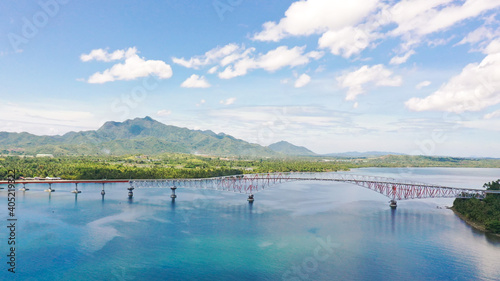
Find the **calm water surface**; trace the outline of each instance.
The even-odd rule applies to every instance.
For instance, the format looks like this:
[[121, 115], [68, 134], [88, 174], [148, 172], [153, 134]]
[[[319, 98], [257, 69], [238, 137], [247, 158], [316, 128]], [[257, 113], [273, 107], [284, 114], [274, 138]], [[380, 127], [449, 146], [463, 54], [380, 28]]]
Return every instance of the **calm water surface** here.
[[[71, 185], [55, 185], [57, 191], [51, 194], [43, 192], [47, 185], [30, 185], [31, 191], [17, 193], [16, 274], [7, 273], [6, 255], [8, 251], [6, 226], [0, 232], [2, 258], [0, 280], [500, 280], [500, 238], [474, 231], [444, 207], [452, 205], [452, 199], [424, 199], [399, 202], [397, 210], [390, 210], [386, 197], [358, 186], [342, 183], [293, 182], [275, 186], [257, 194], [253, 206], [246, 203], [246, 195], [203, 190], [178, 189], [175, 204], [170, 199], [170, 190], [156, 189], [135, 189], [133, 202], [127, 199], [127, 184], [107, 184], [105, 199], [100, 198], [100, 185], [78, 185], [83, 192], [77, 196], [69, 192], [75, 187]], [[486, 182], [500, 178], [500, 169], [457, 169], [441, 168], [395, 169], [369, 168], [354, 170], [350, 173], [395, 177], [451, 186], [479, 188]], [[7, 226], [7, 209], [6, 190], [1, 190], [0, 195], [2, 222]]]

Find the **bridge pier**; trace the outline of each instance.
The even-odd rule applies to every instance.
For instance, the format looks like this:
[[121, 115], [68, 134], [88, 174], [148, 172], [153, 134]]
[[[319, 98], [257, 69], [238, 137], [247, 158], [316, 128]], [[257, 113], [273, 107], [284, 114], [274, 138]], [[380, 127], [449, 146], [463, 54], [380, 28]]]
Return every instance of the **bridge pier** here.
[[22, 191], [26, 191], [30, 189], [26, 188], [25, 183], [23, 183], [23, 187], [18, 190]]
[[75, 183], [75, 190], [71, 191], [71, 192], [76, 194], [81, 193], [80, 189], [79, 191], [77, 187], [78, 185], [78, 183]]
[[173, 199], [177, 198], [177, 194], [176, 196], [175, 191], [177, 188], [174, 186], [170, 188], [172, 191], [172, 193], [170, 197]]
[[254, 200], [254, 195], [252, 194], [251, 193], [248, 197], [247, 201], [250, 203], [253, 203], [255, 199]]
[[393, 200], [390, 200], [390, 206], [392, 209], [396, 209], [397, 207], [397, 201], [395, 199], [391, 199]]
[[47, 192], [54, 192], [55, 190], [51, 188], [51, 183], [49, 183], [49, 188], [44, 191]]

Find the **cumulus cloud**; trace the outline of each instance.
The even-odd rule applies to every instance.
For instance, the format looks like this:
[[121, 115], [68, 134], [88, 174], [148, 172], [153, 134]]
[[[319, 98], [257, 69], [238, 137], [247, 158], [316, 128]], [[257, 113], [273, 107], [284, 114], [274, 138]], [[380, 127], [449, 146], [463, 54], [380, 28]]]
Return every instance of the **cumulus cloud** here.
[[354, 25], [360, 22], [374, 10], [378, 4], [378, 0], [360, 0], [342, 1], [320, 0], [308, 0], [304, 1], [299, 1], [292, 3], [285, 13], [285, 17], [278, 22], [267, 22], [263, 24], [263, 29], [261, 32], [254, 34], [253, 39], [261, 41], [272, 41], [276, 42], [286, 37], [293, 36], [304, 36], [323, 33], [329, 30], [339, 30], [345, 27]]
[[86, 62], [93, 60], [108, 62], [122, 59], [125, 55], [125, 50], [117, 50], [111, 53], [108, 53], [108, 51], [104, 49], [94, 49], [88, 54], [82, 54], [80, 57], [81, 61]]
[[476, 0], [456, 1], [444, 0], [420, 1], [417, 0], [413, 1], [402, 1], [389, 8], [390, 22], [394, 23], [398, 26], [387, 34], [394, 36], [401, 37], [407, 42], [402, 45], [403, 49], [408, 48], [419, 43], [424, 36], [449, 29], [451, 27], [465, 20], [476, 17], [487, 11], [500, 7], [500, 2], [495, 0]]
[[417, 84], [415, 88], [418, 89], [420, 89], [428, 86], [432, 84], [431, 83], [430, 81], [424, 81], [420, 82], [419, 84]]
[[199, 77], [201, 76], [194, 74], [187, 78], [181, 85], [181, 87], [186, 88], [207, 88], [211, 87], [211, 86], [205, 78], [204, 76]]
[[332, 54], [336, 55], [340, 55], [343, 57], [348, 58], [352, 56], [358, 54], [369, 46], [371, 41], [375, 39], [375, 35], [368, 31], [354, 27], [350, 26], [339, 30], [333, 30], [325, 32], [321, 37], [318, 42], [319, 48], [328, 48]]
[[263, 54], [255, 54], [256, 49], [252, 47], [246, 48], [242, 45], [233, 44], [229, 44], [223, 47], [218, 47], [211, 50], [200, 56], [195, 56], [189, 59], [180, 58], [173, 58], [173, 62], [189, 68], [198, 68], [206, 66], [211, 66], [207, 73], [214, 74], [219, 70], [218, 77], [222, 79], [229, 79], [240, 76], [246, 75], [250, 70], [261, 69], [271, 72], [275, 71], [284, 67], [293, 67], [306, 64], [313, 60], [320, 59], [325, 53], [321, 51], [311, 51], [305, 54], [305, 46], [289, 48], [288, 46], [280, 46]]
[[311, 77], [310, 76], [306, 74], [301, 74], [295, 82], [294, 87], [296, 88], [300, 88], [305, 86], [311, 81]]
[[207, 51], [204, 55], [200, 56], [196, 56], [191, 58], [187, 60], [183, 58], [177, 58], [173, 57], [172, 60], [175, 63], [184, 66], [184, 67], [197, 69], [202, 66], [204, 66], [218, 62], [220, 59], [228, 56], [234, 53], [243, 48], [236, 44], [232, 43], [222, 47], [217, 47], [211, 50]]
[[493, 39], [500, 36], [500, 30], [491, 28], [484, 26], [482, 26], [469, 33], [459, 42], [455, 45], [472, 44], [472, 45], [476, 44], [479, 44], [491, 41]]
[[224, 105], [228, 105], [235, 104], [233, 103], [237, 100], [236, 99], [235, 97], [230, 97], [232, 98], [229, 98], [225, 100], [220, 100], [220, 102], [219, 103]]
[[[397, 50], [400, 54], [391, 60], [391, 64], [402, 64], [413, 54], [412, 50], [423, 41], [428, 41], [428, 45], [433, 46], [441, 44], [447, 44], [453, 37], [447, 39], [435, 38], [428, 40], [426, 36], [444, 31], [466, 20], [474, 18], [500, 7], [500, 2], [496, 0], [465, 0], [461, 1], [443, 0], [411, 0], [399, 1], [365, 0], [338, 1], [324, 0], [303, 0], [292, 3], [286, 11], [284, 17], [278, 21], [264, 23], [261, 30], [253, 35], [252, 40], [277, 42], [288, 37], [308, 36], [314, 34], [321, 34], [318, 44], [319, 48], [329, 49], [332, 54], [348, 58], [361, 53], [364, 49], [376, 46], [376, 41], [391, 38], [401, 38], [401, 43]], [[495, 29], [491, 29], [487, 31], [478, 29], [478, 34], [472, 34], [463, 41], [477, 40], [474, 36], [491, 36]]]
[[125, 50], [119, 50], [109, 53], [105, 50], [101, 49], [94, 50], [87, 54], [80, 55], [81, 60], [85, 62], [93, 60], [103, 61], [107, 62], [117, 60], [124, 60], [124, 62], [116, 64], [102, 72], [95, 73], [88, 78], [86, 82], [100, 84], [120, 80], [133, 80], [142, 77], [146, 77], [151, 75], [155, 75], [160, 79], [169, 79], [172, 75], [172, 71], [171, 66], [160, 60], [146, 60], [138, 56], [136, 47]]
[[397, 76], [393, 75], [393, 72], [385, 68], [382, 64], [378, 64], [370, 67], [366, 65], [352, 72], [346, 73], [336, 78], [341, 88], [348, 88], [348, 90], [345, 100], [355, 100], [358, 95], [365, 92], [364, 85], [370, 83], [376, 86], [399, 86], [402, 84], [402, 80], [401, 76]]
[[471, 63], [464, 67], [461, 73], [453, 77], [438, 90], [432, 94], [424, 98], [412, 98], [405, 103], [410, 110], [417, 111], [425, 111], [429, 110], [444, 111], [459, 113], [466, 111], [478, 111], [490, 106], [500, 103], [500, 48], [493, 47], [497, 45], [500, 46], [499, 42], [492, 42], [486, 49], [492, 51], [479, 63]]
[[431, 1], [406, 1], [396, 4], [392, 11], [395, 16], [395, 22], [399, 25], [394, 31], [395, 34], [403, 34], [409, 32], [414, 32], [420, 35], [425, 35], [446, 29], [466, 19], [476, 17], [485, 11], [500, 7], [500, 2], [493, 0], [470, 0], [457, 2], [448, 0], [435, 0]]
[[263, 69], [267, 71], [272, 72], [285, 67], [293, 67], [309, 63], [311, 59], [320, 59], [323, 53], [315, 51], [304, 53], [305, 49], [305, 46], [301, 47], [294, 47], [290, 49], [286, 46], [280, 46], [273, 50], [271, 50], [265, 54], [261, 54], [252, 57], [248, 55], [240, 59], [233, 64], [226, 67], [218, 76], [222, 79], [228, 79], [240, 76], [246, 75], [250, 69]]

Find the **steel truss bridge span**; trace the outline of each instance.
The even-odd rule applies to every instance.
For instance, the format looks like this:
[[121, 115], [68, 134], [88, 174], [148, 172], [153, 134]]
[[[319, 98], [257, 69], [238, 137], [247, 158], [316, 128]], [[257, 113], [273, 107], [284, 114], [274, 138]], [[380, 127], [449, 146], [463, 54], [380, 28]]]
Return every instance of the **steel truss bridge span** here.
[[482, 189], [471, 189], [450, 187], [412, 181], [400, 180], [392, 178], [341, 173], [269, 173], [265, 174], [250, 174], [198, 179], [173, 179], [151, 180], [130, 180], [130, 189], [139, 188], [186, 188], [205, 189], [234, 192], [249, 194], [253, 196], [253, 194], [268, 188], [274, 185], [294, 181], [321, 181], [344, 182], [358, 185], [379, 193], [389, 198], [393, 201], [398, 200], [420, 199], [427, 198], [474, 198], [483, 199], [486, 195], [487, 191]]

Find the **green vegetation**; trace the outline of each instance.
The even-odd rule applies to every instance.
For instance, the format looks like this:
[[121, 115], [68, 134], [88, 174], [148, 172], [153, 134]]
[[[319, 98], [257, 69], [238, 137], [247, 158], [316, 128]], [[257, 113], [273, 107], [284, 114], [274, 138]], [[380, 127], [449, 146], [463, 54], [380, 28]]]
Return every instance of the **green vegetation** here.
[[242, 173], [241, 169], [235, 169], [225, 166], [209, 166], [188, 157], [173, 157], [165, 160], [136, 157], [107, 157], [82, 156], [78, 157], [65, 157], [51, 158], [47, 157], [39, 158], [29, 158], [9, 157], [3, 158], [0, 162], [0, 177], [5, 178], [7, 174], [7, 169], [16, 169], [16, 176], [21, 177], [60, 177], [64, 179], [118, 179], [191, 178], [201, 178], [240, 174]]
[[0, 178], [5, 178], [8, 169], [16, 169], [18, 176], [27, 177], [60, 177], [64, 179], [124, 179], [163, 178], [198, 178], [249, 173], [290, 172], [321, 172], [347, 170], [352, 168], [375, 167], [500, 167], [500, 160], [486, 159], [435, 158], [422, 156], [388, 156], [366, 159], [358, 159], [311, 157], [281, 158], [250, 158], [238, 157], [224, 158], [212, 156], [203, 156], [188, 154], [168, 153], [151, 156], [139, 155], [113, 156], [77, 156], [43, 157], [30, 157], [8, 156], [0, 159]]
[[23, 158], [11, 156], [0, 159], [0, 177], [5, 178], [9, 169], [16, 169], [17, 177], [60, 177], [64, 179], [112, 179], [197, 178], [213, 177], [246, 173], [279, 172], [301, 171], [306, 172], [321, 172], [343, 170], [348, 169], [347, 165], [334, 162], [326, 162], [315, 159], [303, 160], [291, 160], [269, 159], [249, 160], [199, 156], [184, 154], [164, 154], [152, 157], [146, 156], [108, 156], [104, 157], [90, 156], [66, 156], [53, 158], [47, 157], [33, 158]]
[[[454, 210], [463, 216], [465, 219], [478, 225], [490, 232], [500, 234], [500, 194], [488, 194], [484, 200], [472, 199], [455, 199], [453, 206]], [[490, 190], [500, 190], [500, 178], [499, 180], [487, 183], [483, 186]]]

